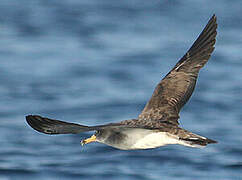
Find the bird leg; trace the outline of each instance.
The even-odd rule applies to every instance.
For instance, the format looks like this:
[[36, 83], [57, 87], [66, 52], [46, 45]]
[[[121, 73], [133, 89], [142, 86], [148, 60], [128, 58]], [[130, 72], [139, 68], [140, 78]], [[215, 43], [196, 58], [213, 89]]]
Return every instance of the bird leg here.
[[96, 137], [97, 136], [93, 135], [89, 138], [85, 139], [81, 141], [81, 145], [84, 146], [84, 145], [89, 143], [94, 142], [96, 141]]

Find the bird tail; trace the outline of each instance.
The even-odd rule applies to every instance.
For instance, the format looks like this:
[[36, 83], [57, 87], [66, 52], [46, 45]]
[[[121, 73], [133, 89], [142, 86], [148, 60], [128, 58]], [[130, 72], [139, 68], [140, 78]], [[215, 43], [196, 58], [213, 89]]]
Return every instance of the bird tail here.
[[58, 120], [51, 119], [43, 117], [36, 115], [27, 115], [26, 118], [27, 123], [34, 129], [39, 132], [47, 134], [75, 134], [88, 131], [92, 131], [98, 129], [99, 126], [93, 126], [93, 127], [81, 125], [73, 123], [66, 122]]
[[197, 147], [199, 148], [207, 146], [209, 144], [217, 143], [217, 141], [201, 136], [193, 133], [190, 133], [188, 137], [183, 138], [179, 138], [179, 139], [181, 142], [181, 144], [186, 146], [193, 147]]

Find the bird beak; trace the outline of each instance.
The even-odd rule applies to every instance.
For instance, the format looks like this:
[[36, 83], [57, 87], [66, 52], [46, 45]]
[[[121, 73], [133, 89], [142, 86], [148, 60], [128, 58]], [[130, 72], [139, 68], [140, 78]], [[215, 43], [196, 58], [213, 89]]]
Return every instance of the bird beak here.
[[81, 141], [81, 145], [84, 146], [84, 145], [89, 143], [94, 142], [96, 141], [96, 137], [97, 136], [93, 135], [89, 138], [85, 139]]

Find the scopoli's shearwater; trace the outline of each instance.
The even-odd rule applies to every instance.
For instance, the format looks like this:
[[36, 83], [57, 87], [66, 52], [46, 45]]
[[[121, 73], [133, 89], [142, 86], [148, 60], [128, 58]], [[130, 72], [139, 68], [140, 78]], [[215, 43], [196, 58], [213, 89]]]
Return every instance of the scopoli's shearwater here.
[[214, 49], [217, 25], [215, 15], [213, 15], [202, 32], [192, 46], [182, 58], [178, 62], [174, 67], [160, 82], [155, 89], [153, 94], [138, 118], [119, 122], [96, 126], [87, 126], [55, 120], [35, 115], [30, 115], [26, 116], [26, 120], [31, 127], [40, 132], [47, 134], [74, 134], [89, 131], [95, 131], [95, 134], [89, 138], [81, 141], [82, 145], [92, 142], [96, 142], [103, 143], [116, 148], [126, 150], [155, 148], [169, 144], [178, 144], [193, 147], [202, 147], [212, 143], [216, 143], [216, 141], [207, 138], [193, 133], [179, 127], [178, 118], [179, 120], [179, 113], [181, 109], [189, 99], [194, 89], [198, 75], [200, 69], [205, 65]]

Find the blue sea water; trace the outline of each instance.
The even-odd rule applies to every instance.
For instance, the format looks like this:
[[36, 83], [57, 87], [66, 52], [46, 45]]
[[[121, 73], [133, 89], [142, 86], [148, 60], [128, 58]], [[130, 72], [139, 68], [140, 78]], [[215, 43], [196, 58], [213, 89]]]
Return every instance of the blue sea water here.
[[[24, 0], [19, 1], [1, 0], [0, 5], [0, 167], [0, 180], [30, 179], [45, 180], [73, 179], [108, 180], [156, 180], [160, 179], [209, 180], [237, 180], [242, 179], [242, 21], [241, 11], [242, 4], [240, 0], [228, 1], [224, 0], [184, 1], [157, 1], [153, 0], [145, 1], [132, 0], [128, 1], [73, 0], [67, 1], [54, 0], [50, 1], [34, 0], [30, 1]], [[201, 70], [196, 89], [191, 99], [183, 109], [180, 120], [182, 127], [194, 132], [218, 141], [220, 143], [201, 149], [195, 149], [176, 145], [172, 145], [150, 150], [122, 151], [100, 144], [90, 144], [81, 148], [79, 143], [82, 138], [89, 137], [90, 133], [74, 135], [50, 136], [38, 133], [29, 127], [25, 121], [25, 116], [29, 114], [38, 114], [52, 118], [89, 125], [94, 125], [134, 118], [138, 115], [151, 95], [155, 86], [159, 81], [174, 65], [192, 44], [214, 12], [218, 18], [218, 33], [215, 51], [206, 66]]]

